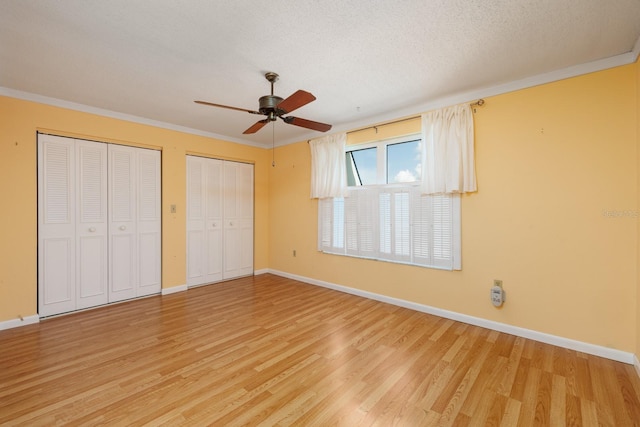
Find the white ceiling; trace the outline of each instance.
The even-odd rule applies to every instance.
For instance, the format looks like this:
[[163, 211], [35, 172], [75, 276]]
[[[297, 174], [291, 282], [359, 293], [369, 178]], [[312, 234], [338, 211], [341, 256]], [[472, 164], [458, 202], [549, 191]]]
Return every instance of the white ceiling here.
[[0, 0], [0, 94], [31, 99], [270, 148], [275, 130], [276, 146], [322, 135], [278, 120], [273, 131], [270, 124], [254, 135], [242, 135], [260, 116], [195, 104], [194, 99], [257, 110], [258, 98], [271, 90], [262, 74], [272, 70], [280, 75], [274, 93], [284, 98], [300, 88], [313, 93], [318, 99], [291, 114], [334, 125], [333, 131], [347, 130], [426, 111], [430, 106], [467, 101], [538, 82], [630, 62], [637, 57], [640, 33], [640, 0], [326, 0], [320, 1], [172, 0]]

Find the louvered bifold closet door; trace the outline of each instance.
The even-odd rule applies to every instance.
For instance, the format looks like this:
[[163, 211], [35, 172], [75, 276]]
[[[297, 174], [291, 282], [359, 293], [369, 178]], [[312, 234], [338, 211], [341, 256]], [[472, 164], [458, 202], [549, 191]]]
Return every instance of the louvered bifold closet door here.
[[46, 135], [38, 135], [38, 307], [39, 316], [47, 316], [76, 310], [76, 293], [75, 189], [75, 140]]
[[211, 283], [222, 279], [223, 246], [222, 191], [222, 177], [223, 161], [191, 156], [187, 156], [187, 285], [192, 286]]
[[161, 259], [160, 152], [156, 151], [97, 142], [39, 134], [38, 139], [38, 293], [39, 316], [47, 316], [161, 292]]
[[205, 274], [204, 283], [209, 283], [219, 281], [223, 278], [223, 231], [224, 227], [223, 220], [223, 168], [224, 162], [216, 159], [206, 159], [204, 171], [206, 193], [205, 212], [205, 230], [204, 237], [206, 241]]
[[91, 307], [108, 303], [108, 229], [107, 206], [107, 144], [89, 141], [79, 140], [76, 143], [76, 248], [77, 260], [76, 267], [77, 291], [77, 309]]
[[253, 270], [253, 165], [235, 162], [224, 162], [223, 176], [224, 232], [224, 246], [223, 279], [227, 279], [252, 274]]
[[161, 232], [160, 153], [156, 151], [117, 145], [109, 145], [109, 278], [109, 301], [112, 302], [161, 292]]
[[137, 262], [138, 270], [136, 296], [144, 296], [161, 292], [161, 189], [160, 152], [155, 150], [137, 149], [137, 181], [138, 185], [137, 214], [137, 231], [138, 245]]
[[187, 218], [187, 285], [190, 286], [207, 283], [205, 276], [207, 255], [206, 248], [205, 227], [206, 205], [204, 176], [205, 178], [205, 164], [204, 159], [197, 157], [187, 156], [187, 206], [186, 210]]
[[110, 236], [109, 247], [110, 251], [109, 262], [109, 301], [118, 301], [136, 297], [136, 256], [137, 252], [136, 203], [136, 158], [134, 149], [130, 147], [109, 145], [109, 197], [110, 215], [109, 222]]

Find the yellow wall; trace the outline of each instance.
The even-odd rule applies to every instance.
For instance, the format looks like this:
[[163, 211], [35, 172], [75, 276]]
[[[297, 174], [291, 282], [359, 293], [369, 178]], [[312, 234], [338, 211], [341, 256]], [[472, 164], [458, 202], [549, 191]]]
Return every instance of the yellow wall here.
[[[309, 199], [310, 173], [310, 155], [306, 141], [277, 149], [278, 166], [272, 170], [270, 181], [270, 268], [477, 317], [629, 352], [637, 352], [638, 328], [638, 244], [637, 219], [632, 215], [638, 207], [637, 96], [635, 88], [638, 72], [634, 64], [492, 97], [476, 112], [476, 161], [479, 192], [462, 198], [462, 271], [450, 272], [318, 253], [316, 249], [317, 201]], [[498, 310], [490, 304], [489, 291], [493, 279], [502, 279], [508, 296], [505, 306]], [[609, 217], [604, 213], [621, 214], [627, 216]]]
[[[638, 258], [636, 267], [638, 276], [637, 280], [636, 297], [636, 346], [635, 353], [637, 358], [640, 358], [640, 216], [639, 214], [637, 223], [638, 243], [637, 242], [638, 248], [637, 250]], [[638, 163], [636, 174], [638, 182], [638, 191], [640, 192], [640, 60], [636, 61], [636, 115], [636, 135]], [[640, 193], [637, 195], [640, 199]], [[640, 210], [640, 201], [638, 207]]]
[[[36, 314], [37, 175], [36, 166], [36, 130], [161, 149], [163, 174], [163, 289], [185, 284], [185, 155], [189, 153], [256, 163], [255, 270], [269, 268], [568, 338], [640, 354], [640, 290], [639, 219], [631, 215], [638, 210], [640, 157], [637, 149], [640, 142], [640, 74], [637, 63], [485, 99], [487, 103], [476, 114], [476, 149], [479, 192], [462, 198], [462, 225], [463, 271], [451, 272], [322, 254], [316, 251], [317, 201], [309, 199], [310, 163], [309, 147], [305, 141], [275, 149], [276, 167], [271, 167], [271, 151], [0, 96], [0, 192], [3, 196], [0, 232], [0, 321]], [[494, 309], [488, 297], [493, 278], [503, 280], [508, 300], [502, 309]], [[416, 131], [412, 121], [379, 130], [379, 137]], [[376, 134], [372, 129], [350, 135], [350, 142], [362, 142]], [[176, 204], [179, 212], [170, 215], [169, 205]]]
[[[164, 289], [186, 284], [186, 194], [186, 154], [194, 154], [255, 163], [255, 245], [254, 266], [256, 270], [268, 268], [268, 179], [270, 163], [270, 152], [266, 150], [94, 115], [0, 96], [0, 193], [2, 197], [2, 209], [0, 216], [0, 321], [37, 314], [37, 186], [36, 131], [42, 131], [67, 136], [74, 136], [101, 141], [153, 148], [162, 150], [162, 285]], [[170, 214], [171, 204], [177, 205], [177, 214]]]

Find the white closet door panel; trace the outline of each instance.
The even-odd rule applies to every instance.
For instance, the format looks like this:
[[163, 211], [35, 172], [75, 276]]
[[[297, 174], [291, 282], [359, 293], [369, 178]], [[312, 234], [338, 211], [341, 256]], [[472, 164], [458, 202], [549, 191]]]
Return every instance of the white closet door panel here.
[[238, 163], [237, 166], [237, 195], [236, 193], [238, 212], [238, 217], [245, 219], [253, 219], [254, 212], [253, 211], [253, 166], [249, 164]]
[[196, 230], [189, 230], [187, 233], [187, 285], [195, 285], [205, 283], [204, 275], [205, 275], [204, 267], [205, 263], [204, 242], [204, 231]]
[[47, 135], [38, 135], [38, 142], [38, 277], [38, 312], [40, 316], [47, 316], [74, 310], [76, 306], [76, 288], [75, 265], [76, 261], [74, 192], [75, 180], [75, 145], [74, 140]]
[[136, 205], [136, 153], [134, 148], [128, 147], [109, 145], [109, 207], [110, 211], [109, 228], [109, 301], [112, 302], [136, 297], [136, 290], [137, 263], [136, 256], [137, 252]]
[[206, 266], [205, 212], [206, 207], [204, 198], [205, 160], [199, 157], [187, 156], [187, 250], [187, 284], [188, 286], [206, 283]]
[[187, 156], [187, 284], [191, 286], [209, 283], [221, 280], [222, 274], [223, 204], [223, 161], [191, 156]]
[[253, 262], [254, 256], [253, 249], [254, 233], [252, 221], [244, 220], [244, 224], [240, 231], [240, 236], [241, 244], [239, 274], [242, 275], [249, 275], [253, 273]]
[[108, 303], [108, 261], [107, 180], [107, 144], [77, 140], [76, 145], [76, 171], [77, 175], [76, 186], [76, 242], [77, 254], [76, 273], [78, 294], [77, 299], [77, 308], [84, 308]]
[[206, 191], [205, 195], [206, 201], [206, 217], [208, 221], [220, 221], [223, 216], [223, 169], [224, 161], [213, 159], [204, 159], [206, 163]]
[[213, 159], [204, 159], [206, 165], [205, 169], [206, 173], [204, 193], [206, 202], [205, 225], [206, 232], [205, 259], [206, 273], [204, 283], [209, 283], [222, 280], [223, 276], [223, 264], [222, 266], [223, 252], [223, 173], [224, 161]]
[[159, 232], [152, 232], [148, 233], [140, 232], [138, 236], [139, 247], [138, 262], [139, 279], [138, 283], [137, 296], [150, 295], [161, 291], [161, 274], [160, 251], [159, 249], [161, 244]]
[[224, 257], [223, 252], [223, 247], [222, 243], [223, 239], [223, 232], [222, 227], [219, 223], [214, 223], [211, 229], [207, 230], [206, 235], [207, 235], [206, 252], [207, 256], [206, 265], [207, 269], [205, 283], [215, 282], [221, 280], [223, 277], [223, 270], [222, 261]]
[[74, 253], [75, 241], [71, 238], [44, 238], [39, 245], [41, 257], [39, 272], [40, 277], [39, 284], [39, 316], [46, 316], [68, 312], [76, 309], [75, 274], [75, 260]]
[[241, 274], [240, 270], [241, 266], [241, 253], [242, 249], [240, 228], [231, 221], [228, 221], [228, 225], [225, 229], [224, 236], [224, 265], [223, 278], [228, 279], [240, 276]]
[[224, 267], [223, 278], [228, 279], [253, 273], [253, 165], [234, 162], [225, 162], [224, 167], [224, 210], [225, 214], [224, 223], [225, 227], [224, 242]]
[[232, 162], [224, 162], [224, 179], [223, 186], [224, 208], [224, 219], [235, 218], [239, 217], [238, 206], [238, 194], [237, 190], [238, 186], [238, 163]]
[[110, 246], [110, 251], [111, 257], [110, 262], [111, 266], [110, 289], [110, 295], [109, 302], [135, 297], [135, 267], [134, 262], [135, 248], [135, 236], [130, 233], [111, 235]]
[[94, 237], [79, 237], [78, 248], [77, 270], [78, 288], [77, 309], [85, 308], [108, 303], [107, 280], [107, 241], [106, 236], [96, 236]]
[[137, 225], [138, 239], [138, 281], [137, 296], [150, 295], [161, 291], [161, 224], [160, 151], [137, 149], [138, 161], [138, 211]]

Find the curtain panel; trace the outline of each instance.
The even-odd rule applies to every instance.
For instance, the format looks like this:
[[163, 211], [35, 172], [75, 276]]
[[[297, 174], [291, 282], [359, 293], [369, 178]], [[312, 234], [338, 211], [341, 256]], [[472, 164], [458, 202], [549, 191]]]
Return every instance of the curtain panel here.
[[447, 194], [473, 192], [477, 191], [474, 154], [474, 139], [473, 116], [471, 108], [468, 104], [462, 104], [422, 114], [422, 138], [423, 142], [422, 159], [422, 169], [423, 173], [422, 194]]
[[341, 133], [326, 136], [309, 141], [311, 156], [311, 198], [343, 197], [346, 192], [346, 178], [345, 155], [346, 133]]

